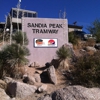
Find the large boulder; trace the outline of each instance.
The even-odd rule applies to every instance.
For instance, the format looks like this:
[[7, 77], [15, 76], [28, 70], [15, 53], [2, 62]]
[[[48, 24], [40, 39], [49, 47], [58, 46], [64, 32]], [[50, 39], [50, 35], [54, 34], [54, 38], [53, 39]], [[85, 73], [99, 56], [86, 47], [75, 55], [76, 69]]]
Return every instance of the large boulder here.
[[9, 96], [6, 94], [4, 90], [0, 88], [0, 100], [11, 100]]
[[24, 83], [14, 81], [10, 82], [7, 86], [7, 93], [12, 97], [24, 98], [28, 96], [33, 94], [37, 89], [37, 87], [32, 85], [29, 85]]
[[56, 91], [52, 93], [52, 100], [59, 100], [60, 97], [60, 100], [100, 100], [100, 89], [96, 88], [89, 89], [81, 86], [71, 86], [64, 88]]
[[[53, 98], [49, 100], [100, 100], [100, 88], [87, 88], [80, 86], [68, 86], [68, 87], [61, 89], [55, 91], [48, 96], [48, 98]], [[42, 97], [41, 97], [37, 100], [47, 100], [46, 97], [47, 99], [47, 95]]]
[[57, 83], [57, 76], [56, 75], [54, 66], [50, 66], [47, 70], [48, 75], [51, 82], [56, 85]]

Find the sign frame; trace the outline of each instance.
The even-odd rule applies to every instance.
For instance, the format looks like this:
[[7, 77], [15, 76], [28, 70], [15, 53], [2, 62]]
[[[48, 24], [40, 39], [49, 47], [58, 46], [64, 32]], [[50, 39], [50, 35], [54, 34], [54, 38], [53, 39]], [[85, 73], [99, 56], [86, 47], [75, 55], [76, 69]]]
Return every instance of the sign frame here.
[[[33, 41], [34, 48], [57, 48], [58, 46], [58, 39], [56, 38], [34, 38]], [[37, 45], [36, 41], [40, 41], [39, 45], [38, 43]]]

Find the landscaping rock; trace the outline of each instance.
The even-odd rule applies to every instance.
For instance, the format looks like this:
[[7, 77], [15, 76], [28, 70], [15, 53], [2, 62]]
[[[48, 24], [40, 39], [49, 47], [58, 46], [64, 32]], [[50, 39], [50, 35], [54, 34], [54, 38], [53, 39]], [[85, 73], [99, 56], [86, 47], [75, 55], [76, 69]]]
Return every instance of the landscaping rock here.
[[28, 96], [33, 94], [37, 89], [37, 87], [32, 85], [29, 85], [24, 83], [13, 81], [9, 83], [7, 87], [7, 93], [12, 97], [24, 98]]
[[23, 82], [26, 83], [31, 84], [29, 85], [34, 85], [36, 83], [40, 83], [41, 81], [40, 74], [36, 73], [33, 75], [33, 76], [25, 74], [24, 76], [23, 74]]
[[42, 84], [38, 89], [39, 92], [43, 92], [47, 90], [47, 85], [46, 84]]
[[[57, 90], [51, 93], [48, 97], [49, 98], [53, 98], [49, 100], [100, 100], [100, 88], [88, 88], [80, 86], [68, 86], [68, 87]], [[47, 95], [42, 97], [41, 97], [37, 100], [47, 100], [46, 97], [47, 99]]]
[[41, 81], [40, 74], [36, 73], [35, 72], [34, 77], [36, 82], [40, 83]]
[[23, 82], [26, 83], [31, 84], [29, 85], [34, 85], [36, 82], [34, 77], [33, 76], [25, 75], [23, 77]]
[[4, 90], [0, 88], [0, 100], [11, 100], [9, 96], [6, 94]]
[[57, 83], [57, 79], [54, 66], [50, 66], [47, 70], [47, 72], [52, 83], [56, 85]]

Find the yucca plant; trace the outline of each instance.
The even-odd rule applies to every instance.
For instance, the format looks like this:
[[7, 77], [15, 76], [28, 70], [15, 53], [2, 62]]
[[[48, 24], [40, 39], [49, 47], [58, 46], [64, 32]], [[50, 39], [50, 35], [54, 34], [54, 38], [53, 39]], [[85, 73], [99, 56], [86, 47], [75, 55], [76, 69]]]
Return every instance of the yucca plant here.
[[69, 70], [68, 66], [69, 68], [68, 63], [68, 62], [67, 58], [70, 57], [71, 57], [71, 53], [69, 48], [68, 48], [63, 45], [63, 46], [59, 48], [56, 52], [59, 62], [59, 67], [58, 65], [57, 69], [58, 67], [65, 68], [67, 67]]
[[29, 51], [25, 46], [24, 48], [16, 44], [13, 44], [9, 45], [2, 49], [4, 50], [0, 51], [0, 61], [1, 63], [0, 64], [2, 72], [4, 69], [5, 73], [10, 74], [11, 74], [11, 73], [15, 68], [16, 64], [18, 68], [19, 67], [22, 66], [28, 63], [28, 59], [26, 59], [26, 55], [27, 57], [29, 55]]
[[57, 56], [60, 61], [67, 59], [66, 58], [71, 56], [70, 51], [69, 49], [64, 46], [60, 47], [56, 52]]
[[28, 63], [28, 59], [25, 57], [28, 56], [30, 54], [28, 48], [25, 47], [26, 44], [28, 44], [28, 40], [25, 34], [24, 35], [24, 41], [25, 39], [24, 43], [25, 43], [23, 46], [23, 33], [22, 32], [18, 32], [14, 34], [13, 33], [12, 40], [13, 38], [13, 43], [10, 45], [6, 45], [5, 48], [4, 46], [0, 52], [0, 66], [1, 76], [5, 75], [2, 73], [5, 72], [7, 74], [11, 75], [13, 73], [14, 76], [14, 71], [15, 69]]

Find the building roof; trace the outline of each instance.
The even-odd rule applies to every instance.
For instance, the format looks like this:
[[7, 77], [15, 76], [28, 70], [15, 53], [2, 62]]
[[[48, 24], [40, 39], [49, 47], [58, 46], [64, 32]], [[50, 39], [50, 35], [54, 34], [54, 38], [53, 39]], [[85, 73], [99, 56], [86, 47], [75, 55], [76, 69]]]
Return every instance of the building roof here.
[[68, 28], [75, 28], [82, 29], [83, 27], [84, 26], [72, 25], [68, 24]]
[[[19, 9], [19, 11], [22, 11], [32, 13], [38, 13], [36, 11], [32, 11], [23, 9]], [[17, 12], [18, 8], [13, 8], [10, 10], [16, 10]]]

